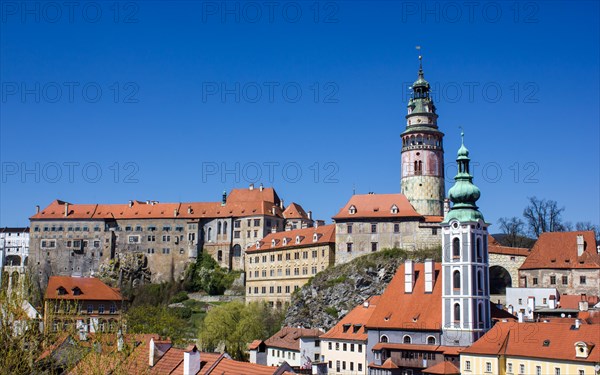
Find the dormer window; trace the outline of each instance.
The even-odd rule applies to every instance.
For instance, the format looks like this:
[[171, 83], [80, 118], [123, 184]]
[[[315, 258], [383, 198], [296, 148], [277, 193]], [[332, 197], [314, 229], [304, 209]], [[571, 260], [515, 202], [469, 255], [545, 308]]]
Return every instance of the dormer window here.
[[398, 207], [394, 204], [391, 208], [391, 213], [394, 214], [398, 214]]
[[73, 295], [77, 296], [82, 294], [82, 292], [80, 288], [76, 286], [72, 289], [73, 293]]
[[318, 234], [316, 233], [314, 233], [313, 238], [313, 242], [317, 242], [319, 238]]
[[575, 343], [576, 355], [577, 358], [586, 358], [589, 356], [589, 352], [590, 348], [587, 343], [581, 341]]
[[60, 286], [57, 289], [57, 294], [60, 295], [65, 295], [67, 294], [67, 290], [64, 287]]
[[283, 240], [283, 246], [286, 246], [287, 244], [287, 238], [284, 237]]
[[357, 210], [355, 206], [353, 205], [351, 205], [349, 209], [349, 214], [356, 214]]
[[271, 243], [271, 247], [275, 247], [276, 243], [276, 240], [274, 239], [272, 239]]
[[296, 236], [295, 242], [296, 244], [300, 244], [301, 241], [300, 236]]
[[256, 249], [260, 249], [260, 241], [257, 241], [256, 244]]

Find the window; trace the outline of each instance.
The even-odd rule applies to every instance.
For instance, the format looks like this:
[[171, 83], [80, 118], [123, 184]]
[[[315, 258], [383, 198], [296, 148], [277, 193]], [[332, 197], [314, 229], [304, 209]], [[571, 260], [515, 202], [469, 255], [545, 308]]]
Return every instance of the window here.
[[432, 228], [432, 235], [437, 235], [438, 233], [438, 232], [437, 228]]
[[163, 254], [168, 254], [170, 253], [170, 249], [168, 248], [163, 248], [162, 251]]
[[331, 350], [332, 350], [332, 342], [329, 342], [328, 345], [328, 349]]
[[351, 343], [350, 346], [350, 351], [353, 352], [355, 351], [355, 344]]
[[236, 220], [234, 223], [234, 228], [240, 228], [241, 226], [241, 220]]
[[234, 231], [234, 238], [240, 238], [240, 231]]
[[347, 224], [347, 232], [348, 234], [352, 234], [353, 227], [352, 224]]
[[115, 314], [116, 312], [116, 306], [113, 302], [113, 304], [111, 304], [109, 310], [110, 314]]
[[536, 375], [542, 375], [541, 368], [541, 366], [536, 366]]
[[131, 235], [133, 236], [128, 236], [128, 242], [131, 243], [139, 243], [140, 241], [140, 237], [136, 235], [135, 236]]
[[308, 252], [306, 251], [303, 252], [303, 257], [301, 258], [305, 259], [308, 259]]
[[435, 337], [431, 336], [430, 335], [427, 339], [427, 344], [430, 345], [435, 345], [436, 343], [436, 341]]
[[251, 236], [251, 230], [247, 230], [247, 238], [250, 238]]
[[372, 242], [371, 245], [371, 251], [373, 252], [377, 251], [378, 245], [378, 243], [376, 242]]
[[371, 224], [371, 233], [377, 233], [377, 224]]
[[289, 285], [285, 287], [285, 293], [288, 293], [289, 295], [290, 291], [290, 286]]
[[[165, 242], [170, 242], [170, 235], [163, 235], [162, 237], [162, 241]], [[211, 230], [209, 227], [209, 238], [210, 236], [210, 234]], [[210, 242], [210, 238], [209, 239]]]
[[87, 313], [90, 314], [93, 312], [93, 306], [92, 304], [88, 304], [87, 307]]
[[403, 343], [406, 344], [411, 344], [412, 341], [410, 336], [406, 335], [403, 338]]
[[453, 241], [452, 249], [453, 251], [453, 258], [460, 258], [460, 241], [458, 238], [454, 238]]
[[362, 344], [357, 344], [357, 348], [359, 353], [362, 353]]
[[586, 276], [580, 276], [580, 284], [586, 284]]
[[519, 367], [519, 374], [525, 374], [525, 366], [524, 364], [520, 364]]
[[394, 226], [394, 233], [399, 233], [400, 231], [400, 225], [397, 223], [395, 223]]
[[350, 243], [347, 243], [347, 252], [351, 252], [352, 250], [352, 245], [354, 244]]
[[382, 335], [380, 338], [380, 342], [385, 343], [389, 342], [388, 341], [388, 337], [386, 335]]
[[347, 351], [347, 343], [343, 343], [342, 349], [343, 351]]
[[561, 369], [557, 367], [556, 366], [554, 374], [557, 375], [561, 375]]
[[362, 370], [362, 363], [358, 363], [358, 366], [357, 364], [358, 367], [357, 369], [360, 373]]
[[313, 250], [312, 253], [312, 258], [317, 258], [318, 254], [317, 250]]
[[512, 374], [513, 370], [512, 363], [508, 363], [507, 366], [507, 373]]
[[551, 285], [555, 285], [556, 283], [556, 276], [551, 276], [550, 279], [550, 283]]
[[105, 309], [104, 310], [104, 305], [102, 304], [100, 304], [98, 308], [98, 312], [99, 314], [103, 314]]
[[453, 289], [458, 290], [460, 289], [460, 272], [457, 270], [453, 272]]
[[562, 276], [562, 284], [564, 285], [568, 285], [568, 276]]
[[486, 362], [485, 365], [485, 372], [490, 372], [492, 371], [492, 367], [491, 362]]
[[460, 304], [458, 303], [457, 302], [454, 306], [454, 322], [456, 323], [460, 323]]
[[471, 361], [467, 360], [465, 363], [465, 369], [468, 371], [472, 370], [471, 369]]
[[533, 277], [533, 282], [532, 280], [533, 285], [538, 285], [538, 279], [537, 277]]

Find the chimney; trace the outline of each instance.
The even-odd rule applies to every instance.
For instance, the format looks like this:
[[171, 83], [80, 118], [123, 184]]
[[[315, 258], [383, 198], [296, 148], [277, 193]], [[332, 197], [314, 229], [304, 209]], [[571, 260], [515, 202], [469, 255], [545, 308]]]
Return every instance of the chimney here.
[[527, 316], [529, 319], [533, 319], [533, 316], [535, 308], [535, 297], [529, 296], [527, 302]]
[[284, 200], [282, 199], [280, 199], [280, 207], [283, 211], [285, 209], [284, 202]]
[[228, 192], [224, 191], [223, 190], [222, 199], [221, 205], [224, 206], [226, 204], [227, 198], [227, 193]]
[[264, 189], [264, 187], [262, 183], [260, 183], [259, 187], [259, 191], [261, 191], [261, 193]]
[[522, 311], [519, 311], [518, 314], [518, 321], [519, 323], [523, 323], [523, 315], [524, 315]]
[[129, 206], [130, 209], [133, 205], [133, 200], [129, 200], [128, 204]]
[[276, 233], [277, 231], [277, 226], [275, 225], [274, 224], [271, 228], [271, 233]]
[[65, 207], [64, 216], [67, 217], [69, 212], [69, 203], [67, 202], [65, 202]]
[[579, 234], [581, 235], [577, 235], [577, 252], [578, 256], [582, 256], [582, 255], [584, 251], [584, 239], [583, 235]]
[[309, 220], [312, 220], [312, 211], [309, 210], [307, 213], [307, 215]]
[[405, 293], [412, 293], [413, 288], [414, 284], [414, 265], [412, 260], [405, 260]]
[[579, 329], [581, 324], [581, 320], [579, 319], [575, 319], [575, 329]]
[[200, 353], [195, 345], [191, 349], [184, 351], [184, 358], [183, 375], [193, 375], [197, 374], [200, 370], [200, 363], [201, 365], [200, 357]]
[[173, 216], [174, 214], [174, 217], [177, 217], [178, 215], [178, 210], [176, 207], [174, 210]]
[[124, 344], [124, 340], [121, 329], [119, 329], [117, 333], [117, 348], [119, 352], [123, 350]]
[[556, 309], [556, 296], [554, 295], [550, 295], [549, 297], [549, 301], [548, 306], [550, 309]]
[[512, 315], [514, 315], [514, 309], [512, 305], [509, 305], [508, 308], [508, 312]]
[[444, 216], [446, 216], [450, 210], [450, 200], [447, 198], [445, 198], [443, 204], [443, 208]]
[[252, 182], [249, 186], [249, 190], [254, 190], [254, 185]]
[[40, 206], [38, 205], [36, 205], [36, 214], [40, 212]]
[[272, 215], [275, 216], [276, 216], [276, 206], [272, 206]]
[[192, 209], [191, 206], [188, 206], [187, 213], [190, 214], [192, 213]]
[[424, 270], [425, 268], [425, 293], [431, 293], [433, 292], [434, 268], [434, 263], [432, 259], [425, 259]]
[[589, 307], [589, 305], [586, 294], [581, 294], [581, 299], [579, 302], [579, 311], [588, 311]]

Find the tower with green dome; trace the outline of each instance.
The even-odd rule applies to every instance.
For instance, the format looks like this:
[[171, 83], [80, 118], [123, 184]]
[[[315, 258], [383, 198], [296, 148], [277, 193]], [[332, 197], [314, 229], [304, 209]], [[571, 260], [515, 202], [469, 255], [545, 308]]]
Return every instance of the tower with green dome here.
[[406, 118], [407, 122], [406, 129], [401, 135], [402, 140], [401, 163], [401, 192], [405, 195], [416, 211], [422, 215], [435, 216], [443, 216], [443, 203], [445, 195], [444, 176], [443, 133], [439, 131], [437, 124], [438, 117], [435, 105], [430, 95], [430, 84], [425, 80], [422, 65], [422, 56], [419, 56], [420, 64], [417, 80], [412, 85], [412, 93], [408, 103]]
[[462, 140], [457, 156], [458, 170], [453, 187], [447, 192], [453, 205], [441, 224], [442, 232], [442, 278], [443, 282], [442, 301], [442, 315], [443, 327], [442, 344], [447, 345], [469, 346], [491, 328], [489, 285], [488, 226], [476, 204], [481, 194], [479, 188], [473, 184], [473, 177], [470, 173], [469, 164], [469, 151], [464, 145], [464, 133], [460, 132]]

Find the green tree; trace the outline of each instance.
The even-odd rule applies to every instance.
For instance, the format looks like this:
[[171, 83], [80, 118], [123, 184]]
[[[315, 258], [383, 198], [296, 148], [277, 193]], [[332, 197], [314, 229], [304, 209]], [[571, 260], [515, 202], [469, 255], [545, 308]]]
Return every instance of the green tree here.
[[174, 343], [180, 343], [186, 339], [186, 332], [187, 322], [178, 314], [172, 311], [166, 306], [142, 305], [130, 308], [126, 314], [127, 330], [130, 333], [154, 333], [171, 338]]
[[219, 348], [227, 352], [235, 359], [244, 360], [247, 344], [256, 339], [266, 339], [278, 331], [281, 327], [284, 316], [284, 311], [274, 309], [265, 303], [254, 302], [246, 305], [244, 303], [235, 301], [214, 308], [208, 312], [200, 329], [199, 339], [201, 347], [205, 350], [213, 351]]

